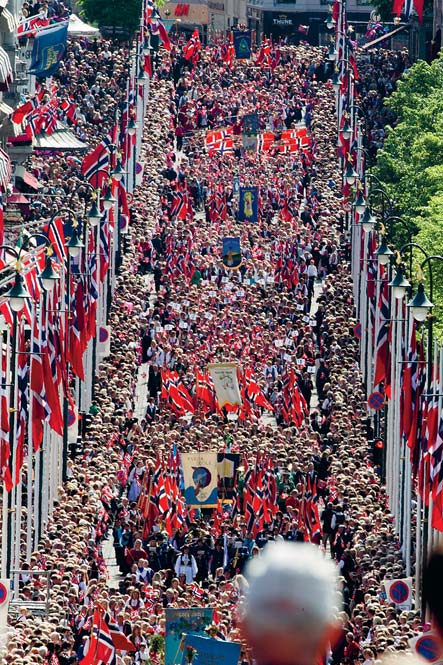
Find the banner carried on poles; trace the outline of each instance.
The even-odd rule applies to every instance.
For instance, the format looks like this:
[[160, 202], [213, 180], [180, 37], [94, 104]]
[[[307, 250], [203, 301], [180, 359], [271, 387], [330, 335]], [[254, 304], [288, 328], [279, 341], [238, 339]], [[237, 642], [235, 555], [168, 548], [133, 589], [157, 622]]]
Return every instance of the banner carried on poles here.
[[255, 223], [258, 221], [258, 187], [240, 187], [239, 208], [238, 216], [240, 221]]
[[220, 408], [227, 405], [234, 406], [241, 406], [242, 402], [238, 381], [237, 372], [238, 367], [237, 363], [217, 363], [208, 365], [208, 370], [211, 376]]
[[245, 31], [233, 30], [233, 36], [234, 48], [236, 59], [250, 59], [251, 55], [251, 31]]
[[66, 49], [68, 30], [68, 20], [52, 29], [48, 29], [38, 34], [35, 38], [33, 47], [31, 64], [29, 72], [39, 77], [47, 77], [51, 76], [57, 72]]
[[183, 654], [181, 661], [182, 665], [188, 665], [187, 652], [189, 647], [195, 650], [193, 664], [198, 665], [237, 665], [240, 655], [241, 647], [240, 643], [233, 642], [194, 635], [186, 635], [184, 642]]
[[222, 261], [225, 267], [232, 270], [238, 269], [242, 263], [241, 247], [240, 242], [240, 237], [223, 237], [222, 240], [223, 247], [222, 248]]
[[197, 452], [195, 453], [182, 453], [181, 458], [184, 480], [184, 495], [186, 503], [189, 507], [198, 508], [204, 507], [208, 508], [217, 506], [218, 492], [217, 452]]
[[193, 608], [179, 609], [166, 608], [165, 612], [166, 616], [165, 635], [165, 665], [175, 665], [181, 661], [181, 647], [183, 647], [183, 635], [205, 635], [205, 628], [212, 623], [213, 612], [211, 608], [206, 608], [197, 607]]

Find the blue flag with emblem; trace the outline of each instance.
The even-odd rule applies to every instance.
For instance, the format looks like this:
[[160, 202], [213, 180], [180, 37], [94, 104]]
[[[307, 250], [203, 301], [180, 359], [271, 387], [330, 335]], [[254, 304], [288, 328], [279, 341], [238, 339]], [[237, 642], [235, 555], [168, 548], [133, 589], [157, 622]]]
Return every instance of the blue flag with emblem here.
[[61, 60], [65, 52], [68, 32], [68, 21], [67, 21], [52, 28], [41, 31], [35, 38], [33, 47], [31, 65], [29, 72], [39, 77], [48, 77], [56, 73], [60, 65]]

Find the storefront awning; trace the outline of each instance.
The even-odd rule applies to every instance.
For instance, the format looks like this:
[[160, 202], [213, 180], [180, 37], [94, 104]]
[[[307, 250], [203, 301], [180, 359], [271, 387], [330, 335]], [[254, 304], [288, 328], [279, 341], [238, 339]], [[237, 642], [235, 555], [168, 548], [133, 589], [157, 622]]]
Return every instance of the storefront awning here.
[[0, 187], [2, 191], [6, 191], [7, 186], [11, 179], [12, 169], [10, 159], [6, 152], [0, 148]]
[[360, 47], [359, 46], [359, 50], [367, 50], [389, 38], [390, 38], [407, 27], [409, 26], [403, 25], [390, 32], [386, 33], [372, 41], [365, 44]]
[[15, 173], [16, 179], [22, 180], [24, 184], [35, 190], [40, 190], [43, 186], [37, 179], [33, 174], [28, 171], [21, 165], [17, 165]]
[[6, 51], [0, 46], [0, 90], [4, 91], [10, 88], [9, 86], [13, 79], [12, 66], [8, 55]]
[[8, 32], [12, 33], [15, 32], [18, 26], [18, 20], [16, 16], [12, 12], [5, 8], [4, 8], [0, 16], [0, 31], [4, 32]]
[[35, 137], [34, 142], [34, 150], [40, 150], [65, 151], [86, 151], [89, 146], [77, 138], [72, 132], [67, 129], [56, 130], [51, 136], [43, 133]]
[[0, 102], [0, 113], [1, 113], [6, 116], [8, 116], [12, 114], [14, 109], [4, 102]]
[[14, 188], [13, 193], [9, 196], [7, 198], [7, 207], [11, 204], [20, 205], [29, 205], [30, 201], [20, 192]]

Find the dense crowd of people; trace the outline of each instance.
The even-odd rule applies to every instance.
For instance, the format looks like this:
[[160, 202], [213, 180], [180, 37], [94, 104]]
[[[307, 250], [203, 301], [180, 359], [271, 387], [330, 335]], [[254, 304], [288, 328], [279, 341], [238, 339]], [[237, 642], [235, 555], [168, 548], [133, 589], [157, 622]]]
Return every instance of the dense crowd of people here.
[[[150, 88], [143, 149], [145, 175], [132, 205], [131, 242], [125, 253], [110, 316], [112, 335], [111, 355], [101, 363], [92, 423], [85, 437], [83, 455], [70, 463], [70, 472], [38, 550], [22, 565], [32, 571], [50, 569], [50, 616], [40, 619], [24, 609], [12, 621], [4, 664], [77, 663], [83, 656], [97, 602], [132, 643], [135, 650], [117, 654], [117, 663], [127, 665], [147, 660], [157, 662], [165, 629], [165, 608], [212, 607], [215, 615], [207, 633], [219, 639], [241, 640], [237, 614], [245, 588], [244, 565], [271, 541], [313, 539], [338, 566], [342, 585], [341, 637], [331, 651], [331, 663], [374, 665], [384, 652], [404, 651], [423, 625], [417, 612], [403, 612], [387, 602], [382, 580], [404, 577], [404, 566], [386, 501], [385, 490], [369, 457], [364, 397], [359, 370], [347, 238], [342, 207], [333, 118], [335, 102], [332, 86], [315, 76], [326, 56], [321, 48], [281, 46], [273, 67], [255, 67], [253, 61], [225, 62], [220, 44], [205, 47], [192, 67], [174, 47], [171, 54], [162, 51]], [[239, 452], [242, 462], [237, 485], [240, 494], [246, 471], [260, 457], [271, 457], [277, 483], [277, 511], [259, 532], [249, 530], [243, 511], [227, 506], [211, 514], [189, 514], [185, 523], [171, 534], [159, 518], [147, 527], [138, 499], [160, 456], [198, 450]], [[128, 51], [108, 41], [72, 41], [57, 78], [78, 104], [79, 118], [73, 131], [94, 145], [109, 127], [126, 85]], [[191, 395], [195, 393], [195, 372], [216, 361], [235, 361], [252, 370], [274, 412], [253, 407], [242, 419], [200, 409], [185, 416], [173, 412], [162, 397], [162, 370], [176, 371]], [[80, 167], [74, 157], [32, 157], [32, 172], [61, 199], [35, 199], [35, 218], [47, 216], [72, 193], [72, 206], [83, 206]], [[373, 89], [375, 66], [361, 76], [361, 92], [373, 92], [373, 132], [379, 131], [385, 120], [380, 104], [391, 78], [401, 73], [405, 58], [383, 53], [383, 76]], [[238, 220], [234, 176], [245, 186], [260, 187], [259, 221], [246, 225]], [[257, 113], [260, 130], [274, 133], [274, 141], [268, 150], [246, 149], [241, 140], [243, 115]], [[284, 382], [291, 371], [307, 406], [300, 423], [286, 420], [283, 405]], [[221, 262], [222, 238], [227, 235], [241, 238], [243, 263], [240, 270], [228, 270]], [[233, 143], [227, 154], [205, 151], [205, 130], [232, 127]], [[307, 127], [309, 140], [305, 149], [282, 152], [282, 131]], [[321, 524], [314, 534], [300, 519], [309, 481]], [[21, 575], [21, 598], [38, 600], [45, 597], [40, 578]], [[147, 367], [149, 397], [138, 419], [138, 368]], [[104, 546], [111, 538], [121, 578], [110, 583]], [[249, 650], [243, 645], [242, 662], [250, 662]], [[186, 208], [177, 216], [176, 197]]]

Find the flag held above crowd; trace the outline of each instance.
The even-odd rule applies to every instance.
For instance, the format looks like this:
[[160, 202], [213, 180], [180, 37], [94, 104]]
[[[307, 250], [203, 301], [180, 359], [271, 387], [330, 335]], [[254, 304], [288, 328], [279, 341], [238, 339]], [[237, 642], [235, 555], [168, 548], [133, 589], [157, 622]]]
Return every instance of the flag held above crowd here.
[[56, 27], [45, 30], [36, 35], [33, 46], [31, 65], [29, 72], [39, 77], [49, 77], [56, 73], [60, 65], [61, 60], [65, 52], [68, 32], [68, 21], [57, 25]]
[[238, 367], [237, 363], [217, 363], [213, 364], [209, 364], [207, 368], [212, 379], [216, 394], [218, 403], [221, 408], [225, 406], [240, 406], [242, 402], [239, 386], [238, 377]]
[[200, 508], [201, 507], [208, 508], [217, 506], [218, 493], [217, 470], [217, 453], [207, 452], [199, 452], [195, 453], [182, 453], [181, 458], [184, 480], [184, 496], [188, 507]]

